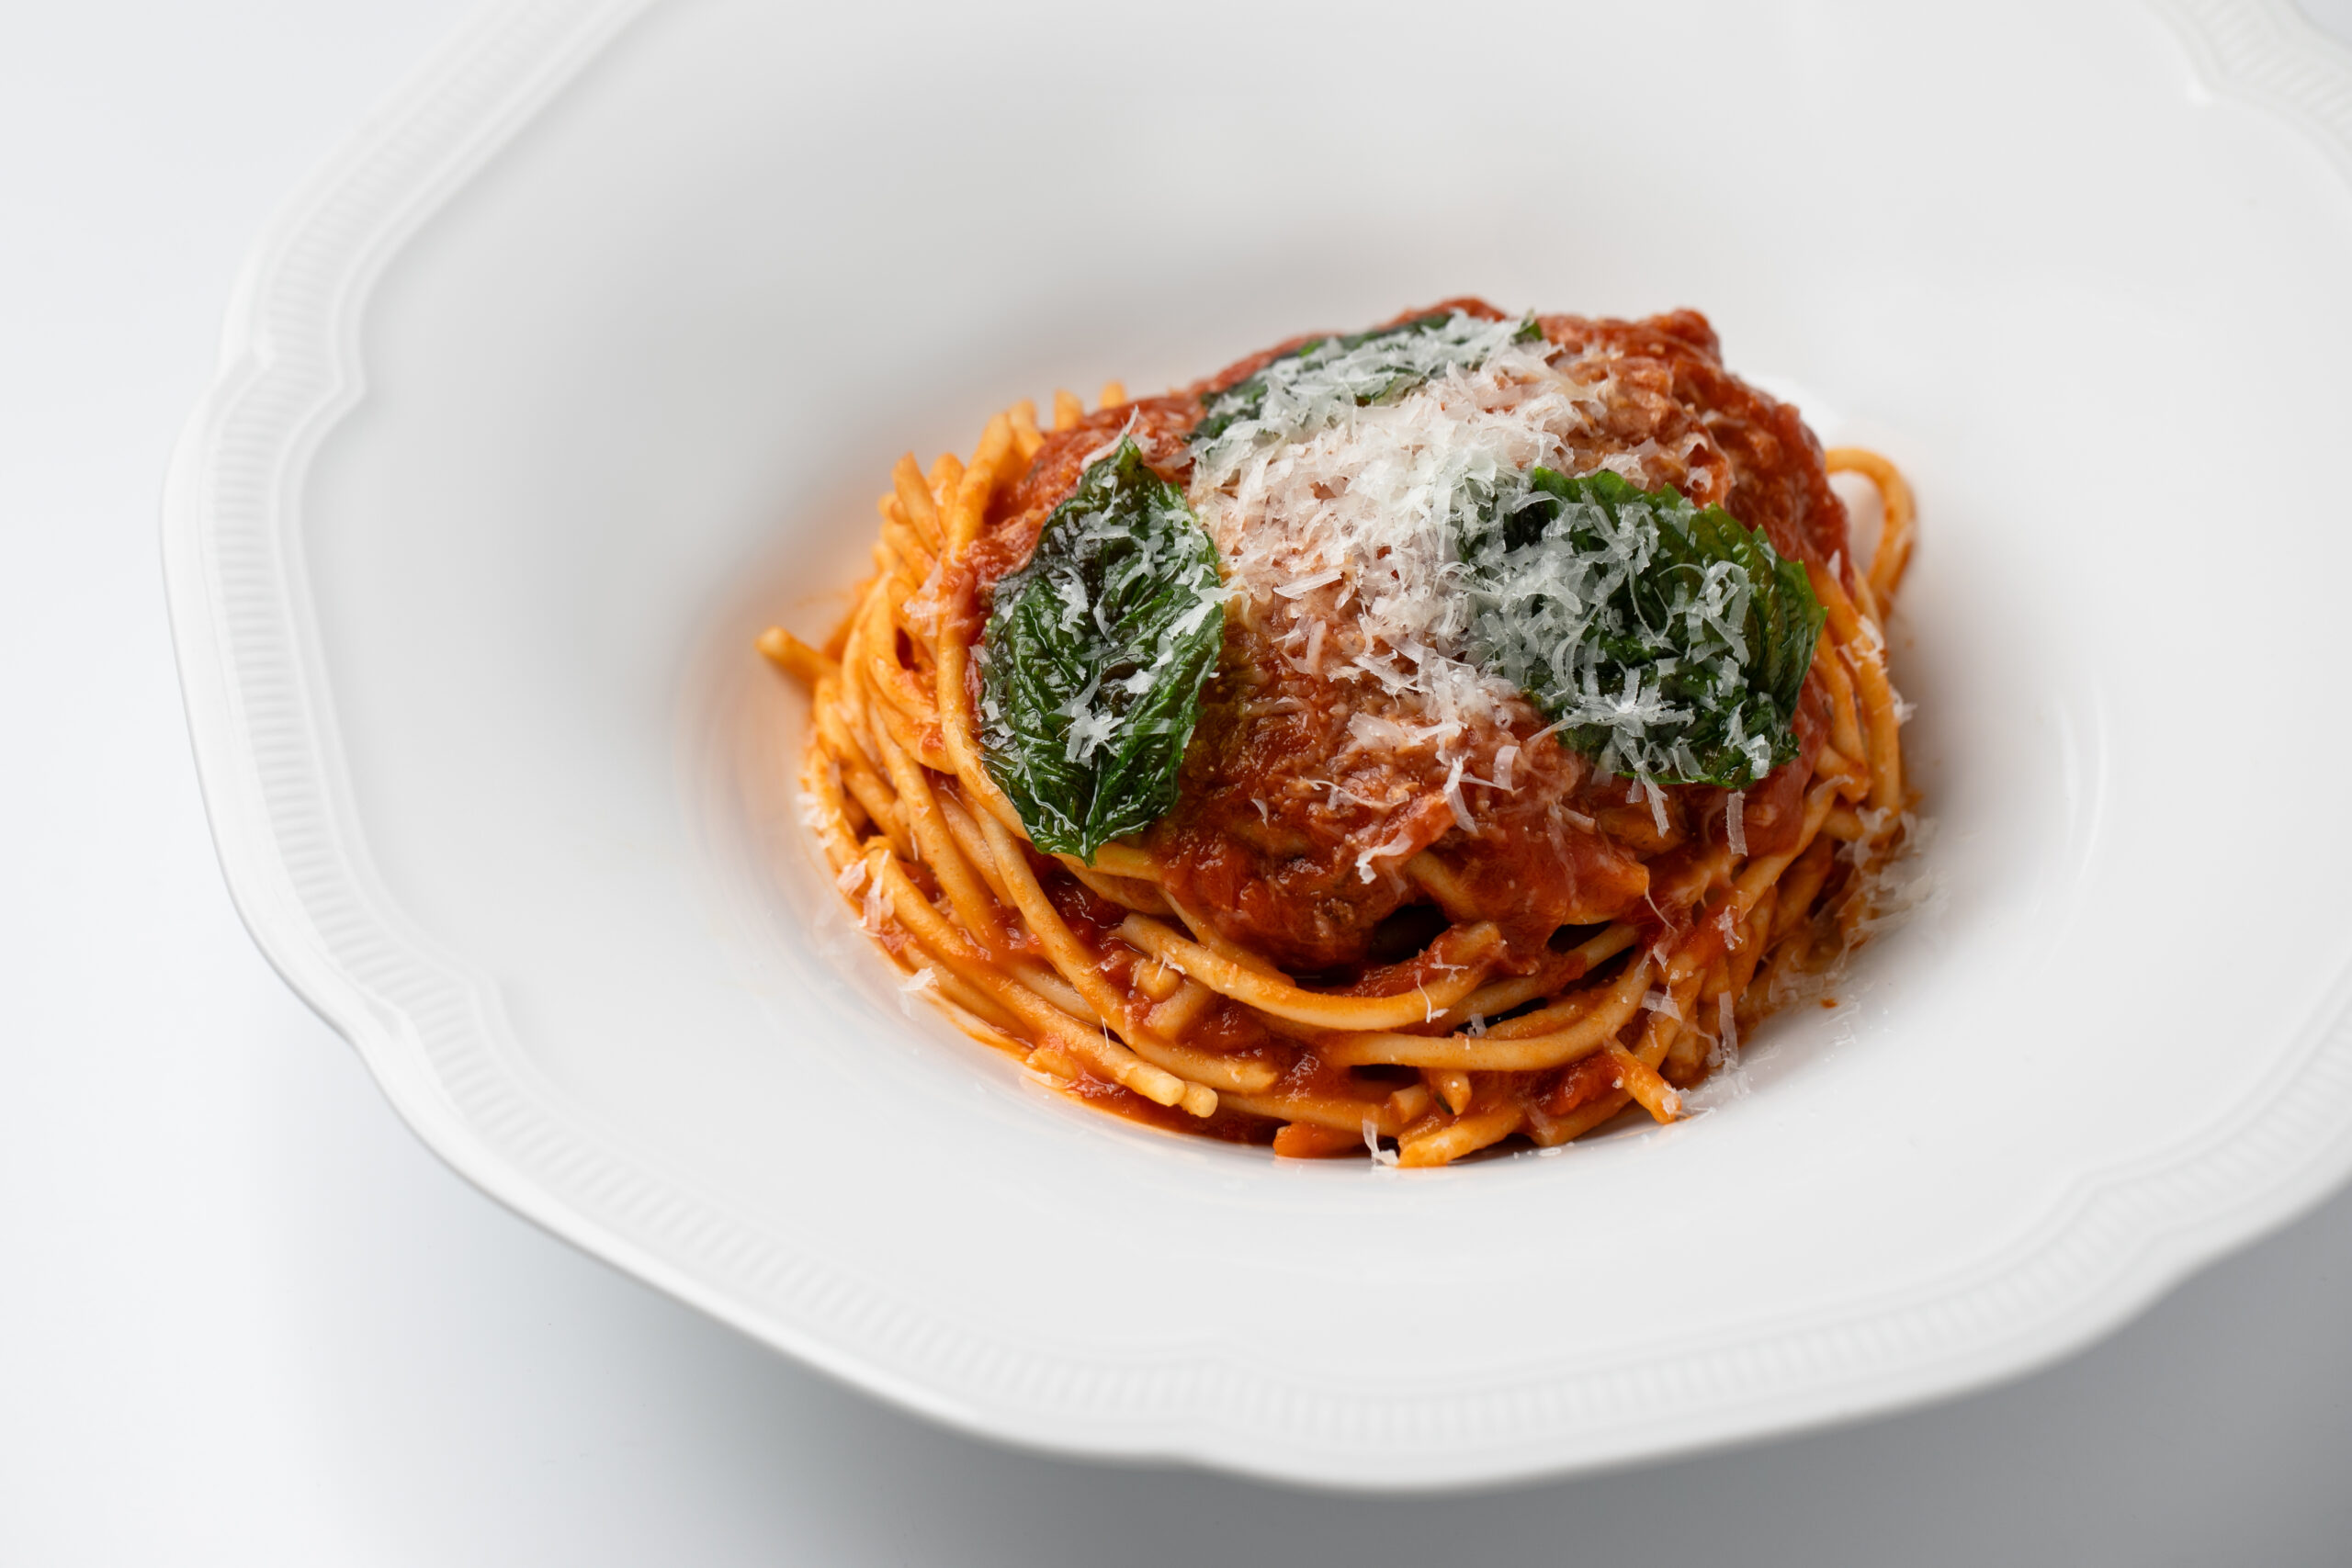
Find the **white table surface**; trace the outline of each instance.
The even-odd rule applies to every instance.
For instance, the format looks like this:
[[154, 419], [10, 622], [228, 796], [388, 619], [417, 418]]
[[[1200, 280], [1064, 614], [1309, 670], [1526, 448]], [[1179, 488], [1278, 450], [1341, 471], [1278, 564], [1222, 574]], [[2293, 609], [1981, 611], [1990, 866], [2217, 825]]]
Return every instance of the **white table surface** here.
[[[353, 1055], [266, 968], [238, 923], [217, 872], [187, 750], [159, 582], [155, 500], [176, 427], [211, 374], [216, 326], [244, 249], [276, 203], [462, 15], [464, 0], [17, 0], [0, 10], [0, 807], [10, 824], [0, 887], [0, 1563], [906, 1564], [1543, 1562], [1901, 1564], [2352, 1562], [2352, 1195], [2199, 1276], [2108, 1342], [2022, 1382], [1894, 1419], [1555, 1486], [1442, 1499], [1326, 1498], [1186, 1472], [1102, 1468], [1012, 1452], [939, 1431], [819, 1378], [552, 1241], [465, 1186], [407, 1134]], [[2313, 18], [2352, 41], [2352, 0], [2312, 0]]]

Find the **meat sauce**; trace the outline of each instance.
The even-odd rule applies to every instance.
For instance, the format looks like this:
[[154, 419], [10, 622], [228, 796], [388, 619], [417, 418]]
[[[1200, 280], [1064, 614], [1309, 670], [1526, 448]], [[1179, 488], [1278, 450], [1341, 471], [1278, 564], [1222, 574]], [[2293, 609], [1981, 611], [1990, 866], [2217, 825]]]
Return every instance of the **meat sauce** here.
[[[1349, 734], [1349, 719], [1378, 691], [1361, 677], [1304, 670], [1276, 649], [1284, 607], [1239, 597], [1227, 606], [1227, 641], [1182, 766], [1179, 804], [1145, 835], [1171, 894], [1229, 937], [1299, 975], [1359, 984], [1391, 959], [1396, 929], [1432, 900], [1404, 863], [1427, 851], [1460, 890], [1461, 903], [1501, 925], [1505, 972], [1532, 973], [1552, 960], [1555, 933], [1631, 916], [1679, 927], [1705, 891], [1678, 873], [1727, 833], [1725, 791], [1708, 786], [1668, 787], [1658, 801], [1554, 741], [1531, 742], [1546, 722], [1525, 700], [1474, 728], [1446, 761], [1430, 750], [1366, 748]], [[1846, 513], [1828, 483], [1820, 446], [1796, 412], [1727, 373], [1712, 327], [1698, 311], [1679, 310], [1634, 321], [1562, 316], [1537, 317], [1553, 363], [1606, 385], [1597, 416], [1568, 444], [1575, 470], [1632, 466], [1646, 487], [1669, 483], [1697, 505], [1720, 504], [1788, 557], [1825, 564], [1845, 547]], [[1159, 476], [1182, 487], [1192, 478], [1188, 434], [1206, 400], [1304, 339], [1249, 357], [1188, 389], [1099, 411], [1046, 438], [1019, 480], [998, 494], [969, 564], [983, 604], [994, 581], [1026, 560], [1049, 513], [1074, 490], [1089, 458], [1125, 430]], [[1743, 832], [1751, 856], [1786, 850], [1799, 832], [1803, 796], [1826, 726], [1825, 697], [1809, 677], [1795, 720], [1799, 755], [1743, 794]], [[1500, 319], [1484, 301], [1460, 299], [1430, 308]], [[1446, 791], [1450, 773], [1471, 824], [1465, 828]]]

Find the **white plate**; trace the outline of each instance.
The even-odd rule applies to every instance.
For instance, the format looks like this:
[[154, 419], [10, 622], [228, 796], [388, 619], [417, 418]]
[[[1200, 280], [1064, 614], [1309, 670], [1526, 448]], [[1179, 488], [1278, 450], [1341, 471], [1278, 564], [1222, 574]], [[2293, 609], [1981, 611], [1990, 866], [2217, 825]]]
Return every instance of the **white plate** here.
[[[856, 1384], [980, 1433], [1096, 1455], [1165, 1456], [1342, 1486], [1432, 1485], [1552, 1473], [1878, 1410], [2016, 1372], [2108, 1329], [2186, 1270], [2315, 1199], [2352, 1164], [2352, 1041], [2345, 1032], [2347, 738], [2335, 682], [2352, 551], [2340, 467], [2352, 308], [2352, 69], [2283, 5], [2200, 4], [2172, 13], [1757, 6], [1352, 7], [1343, 26], [1283, 6], [780, 9], [720, 3], [512, 11], [487, 17], [334, 164], [267, 235], [232, 310], [222, 373], [177, 455], [165, 510], [169, 587], [195, 741], [230, 884], [270, 959], [358, 1048], [418, 1134], [482, 1188], [589, 1250]], [[1547, 310], [1710, 310], [1736, 367], [1799, 388], [1826, 435], [1880, 446], [1916, 477], [1925, 527], [1896, 640], [1944, 903], [1865, 955], [1838, 1009], [1783, 1018], [1713, 1113], [1671, 1128], [1427, 1174], [1303, 1163], [1140, 1131], [1066, 1102], [894, 995], [803, 844], [785, 778], [803, 706], [749, 651], [769, 616], [820, 629], [866, 549], [873, 496], [899, 451], [964, 447], [1004, 400], [1114, 377], [1154, 389], [1304, 326], [1353, 324], [1459, 290]]]

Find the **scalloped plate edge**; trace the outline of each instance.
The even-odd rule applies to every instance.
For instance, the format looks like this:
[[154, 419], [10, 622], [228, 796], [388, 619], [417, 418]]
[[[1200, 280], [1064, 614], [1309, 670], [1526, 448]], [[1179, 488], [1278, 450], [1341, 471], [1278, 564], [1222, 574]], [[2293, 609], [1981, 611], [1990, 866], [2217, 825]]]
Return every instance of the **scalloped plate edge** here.
[[[311, 454], [364, 389], [357, 330], [371, 285], [400, 246], [650, 3], [524, 4], [494, 10], [466, 29], [389, 102], [269, 224], [243, 272], [224, 327], [220, 370], [175, 447], [162, 507], [167, 600], [199, 777], [226, 881], [256, 944], [291, 987], [356, 1048], [410, 1127], [458, 1172], [529, 1220], [741, 1330], [871, 1393], [977, 1435], [1097, 1458], [1182, 1460], [1295, 1483], [1357, 1488], [1441, 1488], [1553, 1476], [1872, 1415], [2023, 1374], [2112, 1331], [2191, 1270], [2296, 1216], [2352, 1174], [2352, 970], [2337, 979], [2287, 1056], [2298, 1092], [2268, 1101], [2257, 1085], [2216, 1124], [2163, 1155], [2084, 1179], [2008, 1247], [1901, 1297], [1657, 1360], [1476, 1392], [1422, 1411], [1455, 1437], [1372, 1450], [1314, 1438], [1347, 1401], [1331, 1391], [1270, 1387], [1261, 1371], [1229, 1362], [1125, 1369], [1058, 1367], [1063, 1391], [1097, 1390], [1094, 1406], [1035, 1397], [1037, 1359], [1023, 1348], [977, 1344], [933, 1318], [934, 1337], [962, 1343], [891, 1367], [843, 1344], [836, 1325], [765, 1311], [742, 1288], [749, 1279], [811, 1280], [776, 1240], [614, 1154], [517, 1090], [494, 992], [406, 923], [381, 890], [356, 831], [302, 574], [296, 504]], [[2352, 66], [2282, 0], [2160, 0], [2211, 87], [2283, 114], [2352, 176]], [[922, 1303], [882, 1301], [862, 1281], [831, 1280], [851, 1317], [923, 1318]], [[993, 1390], [950, 1390], [947, 1362], [993, 1367]], [[673, 1218], [652, 1241], [626, 1220], [657, 1211]], [[1417, 1425], [1404, 1401], [1380, 1424], [1392, 1433]], [[548, 1179], [587, 1159], [602, 1179]], [[612, 1201], [582, 1202], [581, 1181]]]

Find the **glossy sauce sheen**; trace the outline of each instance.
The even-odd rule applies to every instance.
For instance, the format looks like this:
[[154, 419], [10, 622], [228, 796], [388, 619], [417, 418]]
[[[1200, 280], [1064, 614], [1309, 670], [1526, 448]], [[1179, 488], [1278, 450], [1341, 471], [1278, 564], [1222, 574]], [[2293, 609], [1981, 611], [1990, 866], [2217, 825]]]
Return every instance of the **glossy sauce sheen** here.
[[[1546, 721], [1522, 699], [1465, 737], [1461, 792], [1475, 827], [1464, 830], [1443, 793], [1450, 764], [1430, 750], [1351, 746], [1347, 721], [1379, 691], [1366, 678], [1304, 671], [1275, 649], [1274, 610], [1239, 598], [1227, 606], [1227, 642], [1182, 769], [1180, 804], [1145, 835], [1172, 894], [1230, 937], [1297, 974], [1357, 986], [1395, 977], [1379, 970], [1427, 897], [1397, 867], [1425, 849], [1455, 874], [1475, 908], [1501, 925], [1508, 945], [1503, 970], [1529, 974], [1552, 962], [1555, 932], [1626, 918], [1684, 925], [1691, 898], [1677, 871], [1726, 832], [1724, 791], [1705, 785], [1668, 788], [1662, 832], [1651, 803], [1554, 740], [1527, 744]], [[1714, 333], [1702, 315], [1684, 310], [1636, 321], [1538, 317], [1553, 362], [1589, 378], [1605, 368], [1607, 394], [1590, 429], [1569, 444], [1575, 472], [1630, 457], [1648, 488], [1669, 483], [1697, 505], [1720, 504], [1790, 558], [1823, 563], [1846, 547], [1846, 512], [1828, 484], [1820, 446], [1796, 412], [1724, 371]], [[1298, 339], [1255, 355], [1184, 391], [1102, 410], [1046, 439], [1020, 480], [1000, 495], [969, 563], [983, 604], [993, 581], [1028, 558], [1048, 513], [1073, 490], [1090, 457], [1127, 429], [1160, 476], [1183, 486], [1193, 468], [1185, 440], [1208, 395], [1251, 374]], [[1823, 695], [1809, 676], [1797, 716], [1798, 757], [1746, 792], [1743, 827], [1750, 855], [1770, 854], [1792, 842], [1826, 717]], [[1497, 779], [1498, 753], [1516, 745], [1509, 791], [1474, 781]], [[1499, 319], [1483, 301], [1452, 300], [1437, 307]], [[1363, 852], [1381, 848], [1367, 879]]]

